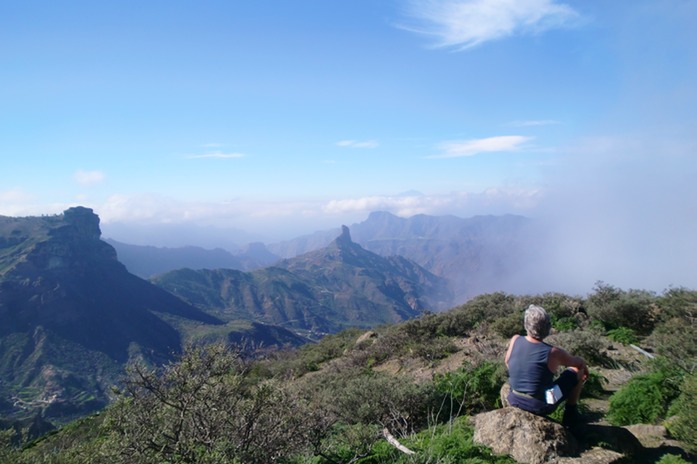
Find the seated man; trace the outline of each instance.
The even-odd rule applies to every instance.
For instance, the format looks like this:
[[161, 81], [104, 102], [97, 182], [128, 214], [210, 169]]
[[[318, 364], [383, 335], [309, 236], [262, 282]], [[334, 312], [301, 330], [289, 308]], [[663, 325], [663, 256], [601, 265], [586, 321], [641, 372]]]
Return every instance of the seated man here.
[[[562, 421], [563, 426], [574, 426], [580, 419], [577, 406], [583, 385], [588, 376], [588, 367], [581, 357], [573, 356], [561, 348], [552, 346], [542, 341], [550, 333], [551, 325], [550, 317], [542, 307], [531, 304], [525, 312], [524, 323], [527, 336], [514, 335], [510, 341], [505, 359], [509, 372], [509, 382], [511, 389], [508, 400], [511, 405], [539, 415], [546, 415], [554, 411], [561, 401], [567, 400]], [[567, 368], [555, 381], [553, 378], [559, 367]]]

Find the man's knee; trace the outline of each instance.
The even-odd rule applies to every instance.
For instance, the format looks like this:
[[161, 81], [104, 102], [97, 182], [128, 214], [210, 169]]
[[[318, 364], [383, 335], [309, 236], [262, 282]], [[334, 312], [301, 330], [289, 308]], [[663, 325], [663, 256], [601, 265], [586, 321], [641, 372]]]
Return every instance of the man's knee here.
[[576, 376], [577, 380], [578, 383], [582, 383], [584, 375], [584, 372], [580, 369], [576, 367], [568, 367], [567, 369], [574, 372]]

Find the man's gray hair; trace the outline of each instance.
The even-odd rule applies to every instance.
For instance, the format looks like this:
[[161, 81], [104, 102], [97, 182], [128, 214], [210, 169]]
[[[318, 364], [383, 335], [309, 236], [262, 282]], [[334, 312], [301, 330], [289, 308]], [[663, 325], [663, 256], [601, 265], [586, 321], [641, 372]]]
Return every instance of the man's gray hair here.
[[543, 307], [531, 304], [525, 312], [524, 319], [524, 327], [528, 335], [537, 340], [542, 340], [549, 335], [551, 328], [551, 322], [550, 317]]

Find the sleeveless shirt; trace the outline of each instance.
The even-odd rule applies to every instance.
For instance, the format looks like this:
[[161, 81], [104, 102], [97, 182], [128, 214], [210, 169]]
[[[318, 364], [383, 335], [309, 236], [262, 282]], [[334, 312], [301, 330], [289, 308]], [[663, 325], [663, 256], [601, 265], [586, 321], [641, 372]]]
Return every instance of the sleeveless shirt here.
[[512, 389], [522, 393], [528, 394], [536, 398], [544, 401], [544, 390], [548, 388], [553, 382], [553, 374], [548, 367], [548, 359], [552, 346], [543, 342], [537, 343], [530, 342], [523, 336], [519, 336], [515, 341], [510, 355], [508, 364], [509, 370], [509, 382]]

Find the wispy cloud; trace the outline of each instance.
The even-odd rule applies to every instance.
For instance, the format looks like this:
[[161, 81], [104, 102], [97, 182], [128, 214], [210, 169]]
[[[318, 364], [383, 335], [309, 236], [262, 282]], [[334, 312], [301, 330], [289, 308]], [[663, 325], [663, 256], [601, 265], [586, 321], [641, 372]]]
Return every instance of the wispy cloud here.
[[568, 5], [554, 0], [408, 0], [406, 12], [417, 23], [413, 25], [401, 25], [402, 28], [434, 37], [438, 47], [448, 47], [463, 50], [478, 46], [488, 41], [500, 39], [516, 35], [534, 34], [543, 32], [549, 29], [567, 27], [578, 22], [581, 15]]
[[498, 136], [485, 138], [456, 141], [450, 141], [442, 143], [438, 146], [440, 153], [427, 157], [430, 158], [447, 158], [468, 157], [477, 155], [483, 153], [506, 152], [521, 151], [526, 143], [533, 139], [532, 137], [524, 136], [511, 135], [507, 136]]
[[336, 143], [336, 145], [341, 147], [358, 148], [370, 149], [375, 148], [379, 146], [378, 142], [374, 140], [359, 141], [353, 140], [343, 140]]
[[85, 186], [95, 185], [104, 181], [105, 177], [104, 173], [100, 171], [89, 171], [79, 170], [74, 173], [73, 178], [78, 184]]
[[242, 153], [227, 153], [216, 151], [216, 152], [201, 154], [194, 154], [185, 156], [188, 159], [203, 159], [207, 158], [224, 159], [244, 158], [246, 155]]

